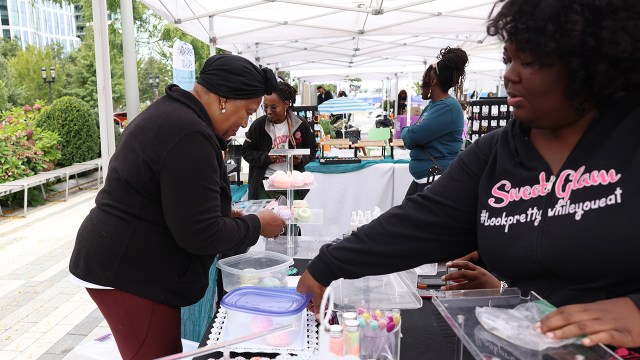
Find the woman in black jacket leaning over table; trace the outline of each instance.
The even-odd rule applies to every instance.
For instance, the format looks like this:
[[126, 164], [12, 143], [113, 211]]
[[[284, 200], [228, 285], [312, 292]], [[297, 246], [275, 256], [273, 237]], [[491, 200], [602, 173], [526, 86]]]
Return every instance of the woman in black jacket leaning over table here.
[[444, 174], [424, 191], [410, 197], [340, 242], [323, 246], [300, 279], [298, 291], [312, 294], [316, 314], [324, 287], [336, 279], [388, 273], [460, 257], [476, 249], [488, 267], [508, 283], [526, 292], [533, 291], [560, 308], [544, 318], [536, 327], [539, 332], [556, 339], [584, 336], [582, 344], [589, 346], [599, 343], [617, 346], [640, 347], [640, 268], [639, 255], [640, 211], [640, 107], [636, 101], [640, 85], [640, 52], [635, 50], [640, 40], [640, 2], [633, 0], [500, 0], [494, 8], [487, 29], [488, 34], [504, 40], [504, 82], [514, 119], [506, 126], [482, 137], [460, 154]]
[[246, 216], [231, 211], [231, 194], [222, 153], [226, 146], [226, 140], [247, 124], [248, 117], [258, 109], [262, 96], [275, 90], [276, 78], [269, 69], [261, 69], [242, 57], [230, 55], [216, 55], [207, 60], [193, 89], [187, 92], [176, 85], [168, 85], [166, 94], [143, 111], [124, 132], [118, 148], [111, 160], [105, 185], [96, 198], [96, 204], [80, 227], [70, 262], [70, 271], [77, 281], [84, 285], [109, 324], [123, 359], [149, 359], [182, 352], [180, 308], [197, 302], [204, 294], [208, 285], [208, 272], [217, 254], [243, 252], [256, 243], [260, 235], [271, 237], [283, 231], [284, 221], [269, 210]]
[[[279, 80], [277, 89], [273, 94], [264, 96], [263, 107], [266, 114], [253, 122], [246, 133], [246, 138], [241, 149], [242, 156], [249, 164], [249, 189], [248, 196], [249, 200], [274, 198], [274, 194], [269, 194], [265, 191], [262, 181], [272, 175], [279, 170], [286, 172], [286, 156], [270, 156], [269, 152], [273, 149], [310, 149], [310, 154], [293, 156], [293, 169], [304, 173], [304, 166], [315, 157], [316, 149], [316, 143], [315, 136], [308, 122], [294, 114], [290, 108], [295, 104], [297, 91], [289, 84]], [[293, 195], [297, 199], [303, 199], [308, 190], [296, 190]]]

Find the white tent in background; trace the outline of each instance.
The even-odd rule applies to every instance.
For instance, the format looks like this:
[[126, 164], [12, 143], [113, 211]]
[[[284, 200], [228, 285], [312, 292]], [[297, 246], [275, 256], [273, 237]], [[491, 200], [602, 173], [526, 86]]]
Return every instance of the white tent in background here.
[[232, 1], [176, 0], [142, 0], [147, 6], [170, 22], [192, 35], [215, 46], [240, 54], [259, 64], [286, 71], [335, 69], [339, 68], [386, 67], [396, 72], [433, 62], [440, 49], [447, 46], [464, 48], [474, 58], [495, 61], [500, 61], [501, 47], [495, 39], [486, 36], [486, 20], [495, 1], [479, 0], [346, 0], [236, 0]]

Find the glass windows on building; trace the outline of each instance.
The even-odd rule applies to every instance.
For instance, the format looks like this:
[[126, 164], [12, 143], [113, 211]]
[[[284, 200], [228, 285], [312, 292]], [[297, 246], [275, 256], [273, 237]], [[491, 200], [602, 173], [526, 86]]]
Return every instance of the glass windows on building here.
[[76, 36], [76, 20], [75, 7], [64, 2], [60, 5], [47, 0], [0, 0], [0, 22], [3, 38], [16, 38], [24, 49], [29, 44], [42, 47], [56, 43], [60, 43], [65, 52], [71, 51], [79, 45], [79, 40]]
[[8, 3], [9, 7], [8, 8], [10, 17], [9, 20], [9, 25], [12, 25], [19, 24], [18, 9], [17, 0], [10, 0], [10, 3]]
[[4, 26], [8, 26], [9, 24], [9, 15], [7, 3], [7, 0], [0, 0], [0, 25]]

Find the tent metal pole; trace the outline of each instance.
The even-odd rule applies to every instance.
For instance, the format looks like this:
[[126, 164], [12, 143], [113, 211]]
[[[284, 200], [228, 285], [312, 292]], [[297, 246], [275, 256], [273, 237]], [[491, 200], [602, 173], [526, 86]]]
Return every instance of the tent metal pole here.
[[[411, 124], [411, 113], [412, 101], [411, 103], [412, 97], [412, 92], [410, 91], [407, 97], [407, 108], [406, 117], [407, 121], [406, 122], [406, 126], [410, 126]], [[413, 83], [412, 72], [409, 71], [408, 75], [409, 87], [412, 90], [413, 87]]]
[[100, 139], [101, 143], [101, 159], [104, 177], [106, 179], [109, 161], [115, 150], [115, 139], [113, 117], [112, 85], [111, 81], [108, 30], [107, 18], [106, 0], [92, 0], [92, 7], [94, 30], [95, 53], [97, 85], [97, 94], [99, 114]]
[[393, 92], [395, 94], [395, 98], [396, 100], [394, 103], [394, 118], [397, 118], [398, 114], [398, 106], [397, 95], [399, 92], [399, 80], [398, 73], [395, 73], [395, 88]]
[[213, 16], [209, 16], [209, 38], [210, 56], [216, 55], [216, 51], [217, 39], [215, 35], [214, 24], [214, 18]]
[[123, 56], [124, 68], [125, 90], [127, 119], [130, 123], [140, 112], [140, 101], [138, 84], [137, 61], [135, 46], [135, 32], [133, 14], [132, 0], [120, 0], [121, 14], [121, 20], [123, 43]]

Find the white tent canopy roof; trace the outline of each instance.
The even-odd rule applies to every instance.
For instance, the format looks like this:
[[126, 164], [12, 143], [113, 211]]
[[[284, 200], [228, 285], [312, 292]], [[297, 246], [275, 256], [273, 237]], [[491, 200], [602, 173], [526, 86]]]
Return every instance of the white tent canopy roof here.
[[[498, 40], [486, 36], [486, 20], [494, 4], [494, 0], [324, 0], [320, 1], [302, 0], [141, 0], [152, 10], [190, 34], [206, 42], [211, 39], [214, 45], [241, 55], [260, 64], [277, 70], [294, 71], [320, 70], [329, 75], [328, 69], [386, 68], [389, 73], [414, 71], [422, 72], [428, 64], [435, 62], [439, 50], [447, 46], [464, 48], [470, 56], [470, 64], [492, 63], [482, 72], [483, 76], [497, 74], [502, 50]], [[485, 69], [488, 65], [473, 65]]]

